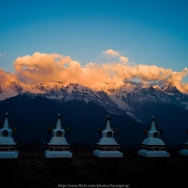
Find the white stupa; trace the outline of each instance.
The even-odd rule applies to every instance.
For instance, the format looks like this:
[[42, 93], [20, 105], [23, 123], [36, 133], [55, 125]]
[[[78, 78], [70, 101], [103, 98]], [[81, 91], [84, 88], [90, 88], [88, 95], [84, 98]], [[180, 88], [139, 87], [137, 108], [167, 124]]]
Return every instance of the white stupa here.
[[119, 152], [118, 150], [120, 146], [119, 145], [113, 137], [114, 136], [114, 132], [112, 126], [111, 128], [110, 118], [108, 115], [105, 123], [105, 127], [103, 131], [102, 132], [102, 137], [99, 142], [98, 144], [97, 142], [98, 149], [94, 150], [93, 153], [96, 157], [103, 158], [121, 158], [123, 157], [123, 153]]
[[148, 136], [148, 138], [144, 139], [144, 140], [141, 145], [141, 150], [138, 151], [138, 154], [143, 156], [146, 157], [168, 157], [170, 156], [168, 152], [165, 151], [166, 146], [161, 138], [160, 140], [159, 137], [160, 133], [159, 131], [157, 125], [156, 127], [155, 119], [156, 118], [152, 117], [152, 120], [150, 129], [147, 134]]
[[188, 140], [187, 142], [183, 144], [183, 147], [179, 152], [180, 155], [184, 155], [188, 156]]
[[11, 128], [9, 127], [8, 114], [7, 112], [5, 115], [5, 118], [3, 126], [0, 130], [0, 159], [19, 158], [18, 157], [18, 151], [16, 151], [15, 146], [16, 148], [16, 144], [13, 138], [12, 139], [12, 134], [13, 132]]
[[59, 113], [58, 116], [56, 127], [53, 131], [52, 130], [53, 136], [51, 139], [50, 143], [48, 143], [49, 148], [46, 152], [45, 150], [45, 157], [48, 158], [72, 158], [72, 153], [69, 151], [68, 150], [70, 146], [70, 144], [68, 144], [65, 137], [64, 138], [65, 132], [65, 131], [62, 127], [61, 118], [60, 120], [61, 116]]

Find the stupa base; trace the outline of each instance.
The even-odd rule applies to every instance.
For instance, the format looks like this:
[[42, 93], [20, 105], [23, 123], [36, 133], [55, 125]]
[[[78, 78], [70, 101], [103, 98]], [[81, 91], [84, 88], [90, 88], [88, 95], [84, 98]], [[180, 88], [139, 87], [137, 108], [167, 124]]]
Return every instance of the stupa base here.
[[51, 151], [47, 150], [46, 152], [45, 150], [45, 157], [48, 158], [72, 158], [72, 153], [69, 151]]
[[18, 158], [18, 151], [4, 151], [0, 152], [0, 159], [14, 159]]
[[150, 151], [142, 149], [138, 151], [138, 155], [140, 155], [146, 157], [169, 157], [170, 155], [168, 152], [164, 151]]
[[180, 156], [181, 155], [185, 155], [188, 156], [188, 150], [187, 149], [183, 149], [179, 151]]
[[104, 158], [122, 158], [123, 157], [123, 153], [122, 153], [118, 151], [103, 151], [96, 149], [98, 150], [94, 150], [93, 153], [93, 155], [97, 156], [95, 157]]

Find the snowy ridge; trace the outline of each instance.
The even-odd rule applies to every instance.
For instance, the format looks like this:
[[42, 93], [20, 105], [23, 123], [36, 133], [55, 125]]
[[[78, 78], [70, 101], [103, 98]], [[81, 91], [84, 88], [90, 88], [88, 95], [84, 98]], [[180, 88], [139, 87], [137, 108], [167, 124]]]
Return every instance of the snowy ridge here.
[[92, 89], [98, 91], [103, 91], [107, 93], [107, 94], [111, 94], [115, 93], [118, 89], [124, 85], [123, 83], [118, 83], [120, 84], [114, 83], [100, 82], [96, 84]]
[[129, 83], [119, 84], [99, 83], [96, 88], [92, 88], [86, 87], [77, 83], [54, 82], [48, 82], [32, 85], [26, 84], [14, 79], [8, 81], [3, 85], [0, 86], [0, 100], [4, 100], [8, 98], [13, 97], [17, 95], [25, 95], [34, 96], [39, 95], [51, 99], [61, 101], [82, 100], [87, 103], [92, 102], [98, 105], [102, 106], [111, 113], [116, 114], [126, 114], [130, 116], [135, 119], [135, 113], [142, 105], [154, 103], [159, 103], [172, 104], [180, 106], [187, 110], [188, 110], [188, 96], [180, 92], [177, 88], [173, 83], [167, 84], [160, 88], [157, 86], [145, 87], [145, 88], [134, 85]]

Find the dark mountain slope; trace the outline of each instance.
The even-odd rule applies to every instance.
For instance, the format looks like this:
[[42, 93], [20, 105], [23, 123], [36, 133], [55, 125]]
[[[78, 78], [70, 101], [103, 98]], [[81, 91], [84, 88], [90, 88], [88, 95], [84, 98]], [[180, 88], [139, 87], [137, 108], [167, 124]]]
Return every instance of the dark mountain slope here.
[[55, 126], [57, 115], [60, 112], [62, 116], [62, 121], [66, 127], [70, 127], [70, 133], [66, 134], [67, 141], [70, 143], [73, 142], [98, 142], [101, 136], [97, 132], [98, 127], [102, 128], [103, 125], [108, 114], [112, 116], [112, 123], [114, 126], [114, 128], [118, 128], [119, 132], [115, 137], [118, 142], [141, 142], [143, 139], [143, 125], [134, 121], [130, 117], [126, 116], [111, 115], [104, 108], [91, 102], [87, 103], [82, 100], [73, 100], [66, 102], [60, 102], [42, 97], [38, 96], [32, 97], [25, 95], [18, 95], [18, 96], [10, 98], [0, 103], [0, 119], [3, 120], [5, 112], [8, 112], [13, 127], [17, 126], [19, 131], [13, 136], [17, 142], [22, 141], [37, 141], [41, 142], [44, 141], [49, 142], [52, 135], [47, 133], [47, 127], [51, 127]]

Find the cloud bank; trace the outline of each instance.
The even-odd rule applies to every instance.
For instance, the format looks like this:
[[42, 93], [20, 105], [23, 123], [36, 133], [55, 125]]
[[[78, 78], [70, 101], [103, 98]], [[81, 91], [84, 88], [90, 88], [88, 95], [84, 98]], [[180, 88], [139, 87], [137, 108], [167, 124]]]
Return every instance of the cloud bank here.
[[116, 57], [117, 61], [112, 63], [105, 63], [99, 64], [91, 62], [83, 66], [78, 62], [73, 60], [68, 56], [64, 56], [57, 54], [48, 54], [36, 52], [31, 56], [27, 55], [28, 56], [18, 57], [14, 63], [16, 73], [12, 74], [8, 73], [1, 69], [0, 70], [0, 77], [1, 81], [10, 79], [11, 77], [15, 77], [19, 80], [25, 83], [32, 84], [37, 84], [42, 82], [53, 81], [61, 81], [67, 83], [73, 82], [74, 83], [79, 83], [86, 86], [91, 87], [95, 87], [99, 83], [103, 82], [107, 83], [111, 83], [122, 84], [127, 81], [137, 79], [138, 82], [145, 86], [154, 85], [160, 85], [168, 83], [173, 82], [179, 90], [185, 93], [188, 93], [188, 84], [182, 82], [183, 77], [188, 74], [188, 69], [186, 68], [180, 72], [174, 72], [170, 69], [165, 69], [154, 65], [150, 66], [141, 64], [139, 65], [132, 65], [128, 62], [128, 58], [123, 56], [118, 52], [116, 52], [110, 49], [110, 50], [105, 51], [105, 55], [114, 54]]

